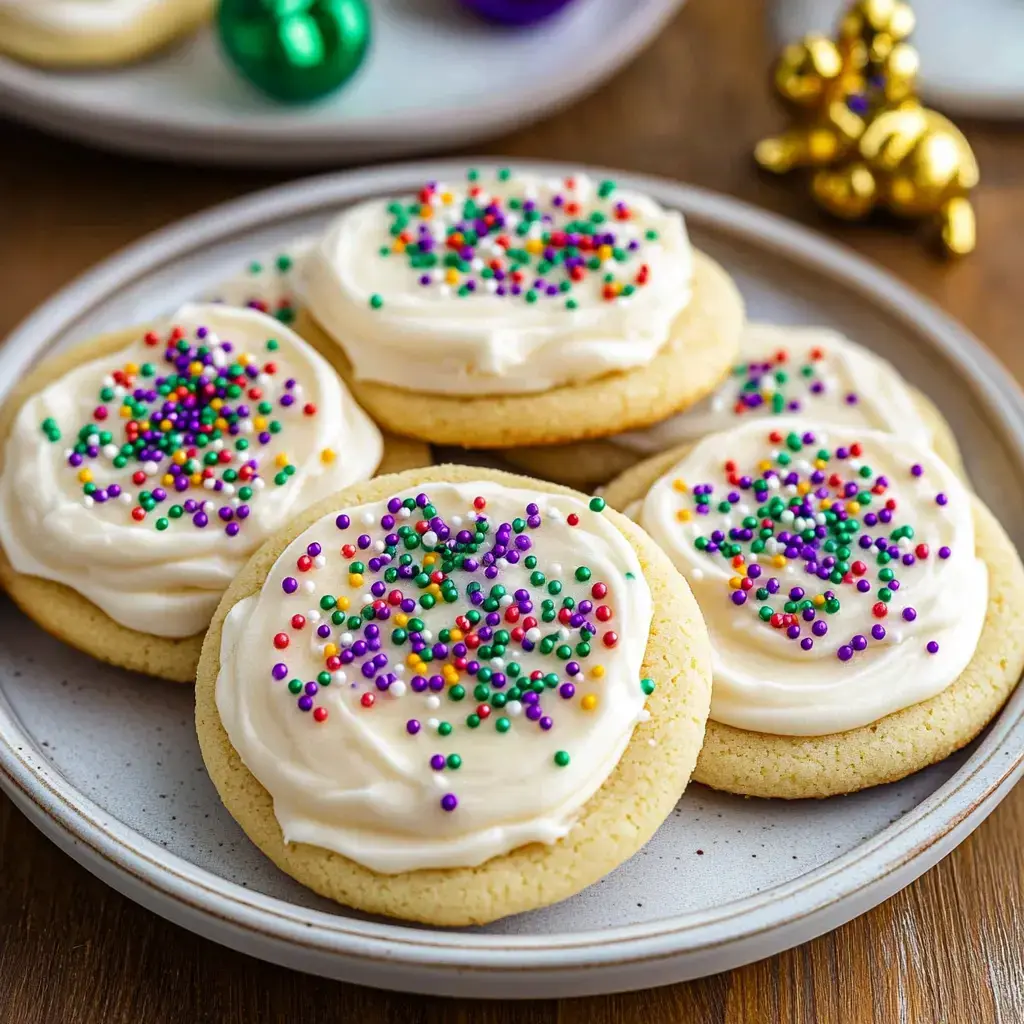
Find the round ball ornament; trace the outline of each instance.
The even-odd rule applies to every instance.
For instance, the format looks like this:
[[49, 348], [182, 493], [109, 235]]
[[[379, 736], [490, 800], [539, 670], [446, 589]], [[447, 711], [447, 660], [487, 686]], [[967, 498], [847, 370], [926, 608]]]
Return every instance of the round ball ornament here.
[[459, 0], [464, 7], [486, 20], [500, 24], [518, 26], [524, 26], [544, 20], [568, 5], [573, 0]]
[[234, 67], [255, 87], [276, 100], [298, 104], [311, 102], [334, 92], [354, 74], [364, 59], [371, 38], [371, 18], [366, 0], [221, 0], [216, 22], [221, 44]]

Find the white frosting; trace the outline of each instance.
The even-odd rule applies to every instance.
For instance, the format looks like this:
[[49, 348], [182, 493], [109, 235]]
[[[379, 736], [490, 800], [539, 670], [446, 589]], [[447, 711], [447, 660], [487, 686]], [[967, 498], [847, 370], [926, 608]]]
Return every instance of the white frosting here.
[[[712, 637], [714, 682], [711, 719], [746, 730], [787, 735], [821, 735], [860, 727], [939, 693], [958, 677], [974, 655], [987, 609], [987, 566], [977, 557], [970, 495], [956, 476], [930, 449], [874, 431], [812, 426], [807, 419], [780, 417], [767, 422], [754, 420], [703, 440], [651, 488], [639, 512], [639, 522], [664, 549], [691, 585]], [[878, 474], [888, 479], [887, 488], [863, 508], [851, 505], [848, 514], [859, 522], [850, 545], [850, 580], [836, 584], [809, 572], [805, 558], [777, 538], [780, 533], [824, 526], [837, 489], [828, 482], [838, 472], [840, 486], [874, 487]], [[786, 474], [797, 471], [802, 481], [815, 471], [816, 451], [861, 443], [861, 455], [830, 459], [820, 471], [826, 479], [813, 487], [813, 522], [784, 511], [762, 553], [752, 553], [750, 539], [728, 532], [744, 530], [744, 517], [756, 517], [756, 531], [764, 525], [757, 511], [776, 495], [788, 506], [800, 486], [786, 483]], [[841, 605], [833, 615], [818, 609], [812, 623], [797, 610], [795, 639], [758, 616], [763, 605], [781, 615], [794, 587], [804, 588], [803, 601], [833, 590]], [[730, 581], [749, 574], [720, 553], [696, 548], [699, 536], [716, 542], [715, 529], [739, 544], [747, 567], [758, 574], [742, 605], [736, 606]], [[889, 540], [898, 557], [889, 563], [897, 583], [880, 578], [879, 548], [863, 549], [860, 537], [887, 538], [904, 524], [913, 527], [914, 537]], [[769, 488], [763, 500], [729, 480], [724, 460], [734, 460], [736, 479], [761, 479], [768, 468], [784, 474], [768, 477]], [[812, 429], [815, 441], [796, 453], [768, 438], [773, 429], [783, 436]], [[696, 514], [698, 486], [713, 484], [706, 515]], [[890, 588], [885, 617], [877, 617], [874, 610], [883, 587]], [[740, 497], [727, 514], [717, 508], [732, 492]], [[838, 655], [849, 652], [856, 636], [868, 643], [844, 661]], [[761, 601], [756, 589], [779, 583], [778, 592]], [[775, 457], [780, 451], [792, 457], [788, 467], [780, 467]], [[922, 559], [914, 551], [923, 542], [930, 549]], [[890, 515], [890, 521], [871, 524], [874, 515]], [[896, 510], [882, 513], [889, 499], [896, 500]], [[824, 637], [812, 631], [823, 622], [828, 626]], [[874, 626], [886, 631], [880, 640], [871, 635]], [[868, 580], [867, 593], [857, 590], [859, 580]], [[829, 552], [816, 553], [818, 569]], [[927, 652], [931, 641], [938, 643], [938, 653]], [[904, 615], [905, 608], [917, 613], [911, 622]], [[859, 474], [861, 466], [871, 468], [866, 479]]]
[[247, 265], [244, 269], [218, 282], [206, 295], [204, 301], [218, 302], [242, 308], [253, 308], [274, 316], [286, 324], [292, 322], [301, 302], [300, 286], [302, 262], [316, 242], [316, 237], [304, 236], [276, 250], [264, 253]]
[[712, 395], [685, 412], [669, 418], [648, 429], [616, 435], [606, 440], [640, 454], [653, 454], [729, 428], [747, 419], [799, 413], [820, 423], [861, 427], [896, 433], [909, 442], [930, 445], [931, 431], [921, 416], [906, 382], [888, 362], [831, 329], [750, 323], [741, 334], [739, 359], [732, 374]]
[[[492, 176], [479, 182], [481, 211], [493, 196], [504, 201], [507, 221], [481, 238], [468, 269], [410, 266], [411, 246], [419, 246], [423, 227], [430, 258], [455, 252], [446, 246], [449, 228], [462, 221], [468, 185], [440, 183], [429, 195], [430, 219], [411, 214], [406, 229], [410, 250], [380, 255], [381, 247], [394, 246], [395, 203], [377, 199], [347, 210], [329, 228], [305, 265], [304, 289], [310, 312], [344, 349], [358, 377], [417, 391], [451, 394], [506, 394], [544, 391], [556, 386], [647, 364], [669, 340], [675, 320], [689, 301], [693, 256], [680, 213], [664, 209], [647, 196], [616, 190], [600, 196], [601, 187], [579, 174], [570, 189], [564, 181], [517, 174], [504, 181]], [[599, 230], [615, 233], [615, 246], [579, 255], [603, 259], [600, 268], [578, 270], [582, 277], [569, 292], [545, 293], [570, 279], [564, 263], [542, 270], [545, 232], [560, 231], [593, 211], [607, 218]], [[502, 237], [512, 249], [532, 249], [521, 286], [508, 277], [509, 259]], [[512, 198], [535, 203], [540, 218], [521, 236], [516, 231], [527, 223], [522, 212], [507, 207]], [[606, 273], [635, 292], [608, 300], [603, 294]], [[483, 276], [494, 259], [505, 279]], [[472, 280], [474, 291], [461, 298], [457, 291]], [[579, 213], [567, 214], [569, 201], [579, 203]], [[646, 285], [634, 284], [646, 264]], [[616, 203], [624, 203], [622, 217], [616, 220]], [[515, 286], [522, 294], [499, 294]], [[531, 290], [538, 296], [535, 302], [525, 300]], [[619, 248], [621, 262], [611, 253]]]
[[71, 36], [85, 34], [115, 31], [126, 28], [160, 10], [176, 6], [180, 0], [0, 0], [0, 16], [6, 15], [39, 27]]
[[[163, 637], [187, 637], [205, 629], [223, 592], [251, 553], [272, 533], [306, 507], [350, 483], [371, 477], [382, 456], [382, 436], [322, 357], [286, 327], [260, 313], [211, 305], [186, 307], [158, 331], [160, 344], [152, 347], [141, 337], [120, 352], [79, 366], [29, 399], [19, 412], [7, 444], [0, 486], [0, 543], [16, 571], [72, 586], [121, 625]], [[222, 450], [233, 458], [217, 465], [216, 474], [250, 459], [259, 460], [250, 498], [241, 498], [242, 479], [213, 490], [213, 480], [177, 492], [167, 474], [172, 463], [169, 454], [143, 464], [133, 457], [121, 469], [113, 465], [130, 420], [119, 416], [125, 390], [110, 374], [130, 364], [155, 366], [152, 376], [135, 375], [134, 388], [151, 387], [173, 368], [165, 359], [165, 341], [171, 324], [180, 326], [195, 345], [194, 331], [203, 325], [212, 333], [204, 343], [230, 342], [234, 347], [230, 355], [215, 347], [214, 363], [225, 367], [242, 353], [252, 353], [257, 366], [274, 361], [276, 373], [262, 372], [245, 385], [263, 392], [257, 400], [248, 389], [236, 401], [248, 403], [251, 415], [235, 437], [228, 433], [196, 454]], [[68, 464], [80, 428], [90, 422], [110, 430], [113, 440], [77, 467]], [[140, 492], [163, 486], [168, 496], [138, 523], [131, 514], [141, 501]], [[198, 528], [191, 513], [169, 519], [171, 507], [188, 499], [204, 503], [208, 526]], [[83, 494], [85, 471], [102, 490], [115, 484], [122, 492], [101, 502]], [[265, 432], [255, 420], [259, 399], [274, 405], [265, 422], [278, 418], [280, 433]], [[282, 486], [274, 482], [279, 455], [296, 469]], [[103, 422], [95, 418], [101, 387], [113, 391]], [[233, 537], [218, 512], [227, 505], [240, 529]], [[49, 441], [41, 424], [51, 419], [59, 430], [61, 440]], [[135, 471], [147, 474], [142, 485], [132, 482]], [[243, 522], [235, 512], [243, 505], [250, 511]], [[287, 408], [280, 403], [287, 392], [295, 397]], [[315, 404], [316, 414], [304, 413], [306, 402]], [[278, 349], [267, 351], [268, 338], [277, 340]], [[289, 392], [284, 383], [293, 377], [297, 384]], [[167, 528], [156, 528], [162, 515]]]
[[[346, 620], [374, 595], [362, 596], [385, 569], [369, 566], [389, 503], [379, 502], [346, 510], [352, 525], [340, 530], [333, 512], [303, 532], [278, 558], [259, 593], [234, 605], [224, 624], [216, 698], [221, 721], [242, 760], [271, 795], [285, 839], [335, 851], [381, 873], [474, 865], [531, 842], [553, 843], [568, 833], [582, 808], [618, 763], [637, 722], [648, 716], [640, 675], [652, 614], [652, 598], [634, 550], [610, 522], [576, 498], [508, 488], [491, 482], [423, 484], [438, 514], [451, 527], [453, 544], [459, 531], [475, 524], [474, 498], [485, 497], [491, 526], [480, 552], [481, 568], [450, 573], [459, 598], [427, 609], [407, 605], [429, 631], [420, 635], [432, 647], [474, 607], [467, 596], [470, 585], [505, 586], [493, 630], [521, 628], [528, 614], [541, 615], [541, 600], [593, 600], [585, 619], [596, 628], [590, 656], [542, 654], [543, 637], [576, 647], [586, 626], [540, 622], [517, 640], [513, 632], [502, 656], [486, 658], [493, 635], [467, 653], [493, 672], [490, 695], [476, 694], [471, 662], [440, 690], [422, 689], [427, 676], [456, 671], [460, 634], [448, 638], [448, 650], [423, 668], [410, 663], [411, 635], [399, 646], [392, 641], [392, 629], [415, 625], [387, 600], [388, 619], [377, 622], [382, 652], [389, 660], [364, 676], [358, 659], [332, 669], [329, 682], [300, 708], [287, 680], [313, 681], [325, 670], [328, 641], [345, 651], [366, 638]], [[525, 529], [519, 543], [531, 542], [528, 555], [513, 548], [516, 565], [499, 557], [495, 579], [484, 577], [485, 552], [531, 501], [538, 504], [542, 523]], [[538, 701], [511, 689], [535, 670], [558, 674], [559, 687], [543, 687]], [[368, 571], [354, 583], [348, 575], [352, 556], [338, 550], [365, 532], [373, 545], [356, 553]], [[311, 543], [320, 544], [326, 563], [302, 573], [296, 565]], [[324, 595], [352, 602], [337, 625], [321, 602]], [[399, 579], [386, 585], [412, 600], [423, 594], [414, 581]], [[516, 614], [522, 588], [537, 602], [514, 623], [506, 617]], [[460, 754], [461, 767], [432, 768], [431, 757]], [[475, 728], [469, 720], [484, 699], [489, 712]], [[576, 569], [583, 564], [593, 572], [590, 581], [577, 582]], [[591, 597], [595, 581], [608, 585], [606, 598]], [[391, 672], [393, 682], [383, 691], [373, 680]], [[396, 526], [415, 524], [419, 515], [406, 512]], [[556, 598], [546, 589], [555, 578], [564, 584]], [[290, 639], [283, 651], [272, 640], [283, 631]], [[621, 638], [612, 649], [604, 644], [609, 629]], [[465, 686], [465, 699], [453, 700], [453, 685]], [[531, 571], [545, 572], [545, 583], [530, 583]], [[440, 801], [454, 794], [458, 805], [447, 811]], [[558, 752], [570, 754], [567, 766], [556, 764]], [[297, 629], [291, 621], [295, 612], [307, 618]], [[445, 544], [441, 531], [423, 536]], [[369, 693], [376, 701], [369, 709], [361, 703]], [[326, 626], [330, 636], [319, 638], [314, 630]], [[571, 678], [576, 694], [560, 689]], [[539, 559], [534, 571], [526, 565], [530, 556]], [[570, 674], [576, 659], [583, 671]]]

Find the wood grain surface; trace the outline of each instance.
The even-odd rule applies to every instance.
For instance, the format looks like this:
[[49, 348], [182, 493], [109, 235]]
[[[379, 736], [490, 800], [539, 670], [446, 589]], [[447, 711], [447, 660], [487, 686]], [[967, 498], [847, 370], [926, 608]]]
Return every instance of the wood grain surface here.
[[[0, 798], [0, 1021], [15, 1024], [186, 1024], [259, 1021], [316, 1024], [320, 1022], [558, 1022], [564, 1024], [739, 1022], [1018, 1024], [1024, 1020], [1024, 789], [1021, 785], [971, 838], [919, 881], [868, 914], [829, 935], [761, 963], [694, 983], [615, 997], [520, 1004], [467, 1003], [386, 993], [310, 978], [236, 954], [173, 926], [105, 887], [43, 838], [5, 798]], [[981, 163], [983, 183], [977, 192], [979, 252], [959, 264], [939, 264], [921, 249], [910, 231], [875, 225], [840, 225], [818, 216], [798, 188], [756, 175], [749, 154], [756, 139], [782, 123], [764, 84], [771, 53], [763, 31], [764, 11], [756, 0], [692, 0], [652, 47], [596, 93], [546, 121], [480, 148], [487, 153], [596, 163], [655, 173], [735, 195], [819, 228], [881, 263], [960, 319], [997, 353], [1017, 379], [1024, 379], [1024, 283], [1024, 132], [1014, 126], [964, 124]], [[170, 166], [105, 155], [0, 122], [0, 338], [59, 286], [121, 246], [200, 208], [283, 179], [283, 174]]]

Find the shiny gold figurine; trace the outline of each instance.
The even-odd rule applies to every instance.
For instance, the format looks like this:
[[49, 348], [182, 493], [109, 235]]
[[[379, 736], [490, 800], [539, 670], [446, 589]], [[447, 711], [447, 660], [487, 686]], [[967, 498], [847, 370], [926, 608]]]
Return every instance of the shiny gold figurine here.
[[815, 168], [810, 187], [817, 202], [832, 214], [849, 219], [861, 218], [879, 206], [906, 218], [933, 218], [944, 252], [961, 256], [975, 248], [975, 216], [967, 194], [980, 178], [976, 159], [965, 137], [947, 118], [922, 106], [914, 91], [919, 57], [906, 41], [914, 25], [914, 14], [905, 0], [854, 0], [841, 20], [833, 39], [813, 33], [784, 49], [773, 72], [773, 84], [797, 122], [787, 131], [759, 142], [754, 157], [762, 168], [780, 174], [796, 168]]

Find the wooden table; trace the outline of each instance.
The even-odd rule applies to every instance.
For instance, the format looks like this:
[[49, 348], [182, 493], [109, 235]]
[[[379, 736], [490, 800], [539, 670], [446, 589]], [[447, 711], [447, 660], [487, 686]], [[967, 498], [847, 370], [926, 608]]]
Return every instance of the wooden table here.
[[[957, 851], [901, 894], [841, 929], [778, 957], [698, 982], [617, 997], [523, 1004], [464, 1003], [384, 993], [312, 978], [248, 959], [173, 926], [107, 888], [51, 845], [5, 799], [0, 797], [0, 1021], [21, 1024], [283, 1021], [305, 1024], [334, 1021], [624, 1022], [837, 1022], [1015, 1024], [1024, 1020], [1024, 785]], [[597, 93], [549, 120], [484, 147], [488, 153], [595, 163], [664, 175], [741, 197], [820, 228], [882, 263], [961, 320], [994, 350], [1018, 378], [1024, 378], [1021, 266], [1024, 262], [1024, 134], [1012, 127], [965, 125], [979, 157], [985, 182], [976, 194], [981, 249], [963, 263], [942, 265], [926, 255], [909, 232], [825, 221], [791, 185], [758, 177], [750, 162], [751, 146], [781, 122], [764, 85], [771, 54], [762, 30], [764, 12], [754, 0], [692, 0], [651, 49]], [[195, 210], [282, 179], [270, 173], [174, 167], [104, 155], [4, 124], [0, 149], [0, 338], [55, 289], [123, 244]]]

